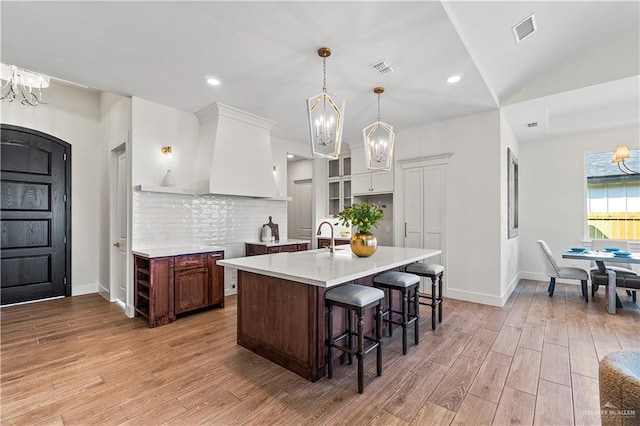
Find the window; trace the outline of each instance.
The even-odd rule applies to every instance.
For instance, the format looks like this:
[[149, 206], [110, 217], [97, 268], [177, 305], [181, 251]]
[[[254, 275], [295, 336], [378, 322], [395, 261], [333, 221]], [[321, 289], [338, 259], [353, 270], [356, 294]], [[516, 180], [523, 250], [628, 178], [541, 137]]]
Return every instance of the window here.
[[[587, 155], [587, 189], [588, 237], [594, 239], [615, 239], [640, 240], [640, 174], [623, 174], [615, 164], [611, 162], [612, 156], [611, 152]], [[631, 156], [627, 163], [632, 170], [640, 170], [640, 149], [630, 150]]]

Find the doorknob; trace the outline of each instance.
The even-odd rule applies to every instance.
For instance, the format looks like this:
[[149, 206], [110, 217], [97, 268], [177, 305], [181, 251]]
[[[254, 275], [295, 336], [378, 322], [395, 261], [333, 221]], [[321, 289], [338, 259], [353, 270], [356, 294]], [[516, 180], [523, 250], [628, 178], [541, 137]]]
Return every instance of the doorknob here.
[[120, 242], [117, 242], [113, 244], [114, 247], [119, 248], [120, 248]]

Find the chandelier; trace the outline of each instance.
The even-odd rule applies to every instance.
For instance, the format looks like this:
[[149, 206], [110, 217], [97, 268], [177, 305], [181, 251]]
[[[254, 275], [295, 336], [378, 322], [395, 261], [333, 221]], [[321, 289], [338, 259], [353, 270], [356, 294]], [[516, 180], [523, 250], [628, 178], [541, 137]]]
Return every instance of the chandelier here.
[[43, 90], [49, 87], [49, 77], [10, 65], [2, 63], [0, 71], [0, 78], [2, 82], [0, 97], [1, 100], [10, 102], [17, 100], [23, 105], [35, 106], [39, 104], [48, 104], [51, 100], [51, 96]]
[[395, 136], [392, 126], [382, 121], [380, 117], [380, 99], [381, 95], [384, 91], [384, 87], [377, 87], [372, 90], [378, 97], [378, 113], [376, 122], [363, 129], [363, 136], [367, 161], [368, 170], [391, 170]]
[[308, 99], [307, 100], [307, 108], [309, 133], [313, 157], [322, 157], [332, 159], [337, 159], [340, 152], [342, 136], [343, 120], [345, 108], [345, 101], [337, 98], [327, 93], [326, 84], [326, 58], [331, 55], [331, 51], [328, 47], [323, 47], [318, 50], [318, 55], [323, 59], [323, 92]]
[[640, 173], [629, 168], [625, 162], [625, 159], [629, 159], [631, 155], [629, 149], [627, 145], [619, 145], [614, 152], [612, 160], [612, 163], [616, 163], [619, 169], [623, 174], [632, 175], [636, 175], [640, 174]]

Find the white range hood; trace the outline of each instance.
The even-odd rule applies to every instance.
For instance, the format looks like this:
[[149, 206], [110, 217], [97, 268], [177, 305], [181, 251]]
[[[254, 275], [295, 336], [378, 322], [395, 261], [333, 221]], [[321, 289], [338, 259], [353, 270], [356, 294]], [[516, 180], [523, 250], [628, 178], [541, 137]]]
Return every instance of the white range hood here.
[[216, 103], [196, 113], [200, 123], [199, 139], [196, 159], [194, 181], [198, 193], [203, 193], [258, 197], [278, 197], [273, 170], [270, 129], [277, 123], [220, 103]]

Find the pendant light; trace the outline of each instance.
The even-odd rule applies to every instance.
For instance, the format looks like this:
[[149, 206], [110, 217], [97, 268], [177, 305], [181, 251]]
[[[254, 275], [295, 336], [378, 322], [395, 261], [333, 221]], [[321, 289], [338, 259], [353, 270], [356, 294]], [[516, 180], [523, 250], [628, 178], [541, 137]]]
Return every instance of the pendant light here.
[[318, 50], [318, 55], [323, 59], [323, 92], [308, 99], [307, 100], [307, 109], [310, 141], [313, 156], [334, 159], [338, 158], [341, 147], [342, 132], [345, 107], [345, 100], [337, 98], [327, 93], [326, 84], [326, 58], [331, 55], [331, 51], [328, 47], [323, 47]]
[[372, 90], [378, 97], [378, 114], [376, 122], [363, 129], [363, 136], [367, 161], [367, 166], [369, 170], [391, 170], [395, 135], [393, 131], [393, 126], [381, 121], [380, 114], [380, 99], [381, 95], [384, 91], [384, 87], [377, 87]]
[[629, 159], [631, 156], [630, 151], [627, 145], [619, 145], [614, 152], [612, 160], [612, 163], [616, 163], [619, 169], [623, 174], [630, 175], [636, 175], [640, 174], [640, 173], [629, 168], [625, 162], [625, 159]]

